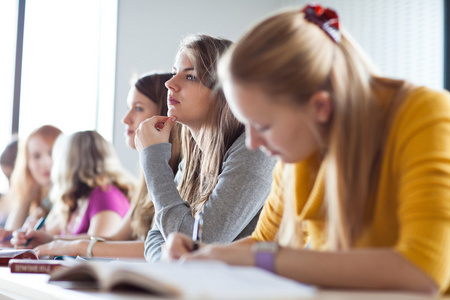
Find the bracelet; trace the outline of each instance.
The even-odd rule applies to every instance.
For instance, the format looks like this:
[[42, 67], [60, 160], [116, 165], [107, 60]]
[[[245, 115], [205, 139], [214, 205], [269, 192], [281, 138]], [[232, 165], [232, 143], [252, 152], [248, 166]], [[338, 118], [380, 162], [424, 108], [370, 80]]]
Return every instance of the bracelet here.
[[91, 236], [89, 244], [87, 248], [86, 255], [87, 258], [92, 258], [92, 250], [94, 246], [97, 242], [103, 242], [106, 240], [100, 237]]

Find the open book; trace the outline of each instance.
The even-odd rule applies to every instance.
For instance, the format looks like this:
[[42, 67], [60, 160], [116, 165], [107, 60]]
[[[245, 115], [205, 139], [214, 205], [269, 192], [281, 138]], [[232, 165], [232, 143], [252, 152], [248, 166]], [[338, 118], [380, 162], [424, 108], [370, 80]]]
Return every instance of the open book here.
[[103, 291], [122, 290], [139, 290], [160, 296], [175, 297], [180, 297], [184, 299], [198, 299], [202, 298], [225, 299], [297, 299], [303, 296], [310, 296], [315, 293], [315, 289], [291, 280], [283, 278], [260, 269], [249, 267], [235, 267], [216, 262], [163, 263], [138, 263], [112, 262], [106, 263], [96, 262], [80, 263], [72, 267], [58, 270], [53, 273], [49, 279], [51, 283], [70, 288], [83, 288], [94, 287]]
[[0, 266], [8, 266], [9, 261], [12, 259], [33, 259], [37, 261], [38, 257], [34, 250], [30, 249], [0, 249]]

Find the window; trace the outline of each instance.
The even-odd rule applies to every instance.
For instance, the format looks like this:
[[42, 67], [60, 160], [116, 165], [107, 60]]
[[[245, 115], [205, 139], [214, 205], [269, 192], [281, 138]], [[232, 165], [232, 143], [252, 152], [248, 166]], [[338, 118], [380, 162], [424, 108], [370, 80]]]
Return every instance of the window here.
[[[17, 19], [18, 3], [15, 1], [1, 1], [0, 4], [0, 65], [2, 66], [0, 69], [0, 153], [9, 141], [11, 137], [12, 105], [14, 83], [15, 53], [16, 45]], [[8, 186], [6, 178], [2, 172], [0, 172], [0, 193], [5, 193]]]
[[[108, 140], [112, 141], [116, 42], [118, 0], [27, 0], [25, 8], [22, 69], [20, 81], [19, 138], [24, 140], [33, 129], [46, 124], [54, 125], [67, 134], [82, 130], [96, 129]], [[2, 46], [0, 50], [0, 81], [2, 85], [0, 89], [0, 147], [4, 148], [11, 135], [16, 42], [18, 6], [18, 1], [0, 1], [0, 35]], [[0, 193], [5, 181], [0, 174]]]
[[[114, 91], [114, 73], [110, 71], [115, 62], [115, 41], [117, 5], [116, 1], [86, 0], [63, 1], [57, 0], [28, 0], [26, 5], [24, 35], [24, 41], [19, 136], [26, 136], [34, 129], [45, 124], [50, 124], [58, 127], [65, 133], [98, 128], [98, 115], [100, 102], [107, 107], [112, 107], [113, 96], [106, 101], [100, 101], [100, 96], [108, 91]], [[105, 26], [104, 20], [109, 20], [111, 26]], [[101, 66], [107, 68], [110, 72], [102, 72]], [[110, 135], [103, 132], [106, 138]]]

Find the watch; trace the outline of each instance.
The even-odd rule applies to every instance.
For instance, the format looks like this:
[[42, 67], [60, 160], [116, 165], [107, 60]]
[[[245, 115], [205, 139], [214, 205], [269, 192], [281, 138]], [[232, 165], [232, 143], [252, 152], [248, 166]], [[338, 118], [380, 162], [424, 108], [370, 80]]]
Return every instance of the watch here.
[[87, 258], [92, 258], [92, 250], [94, 246], [97, 242], [104, 242], [105, 240], [104, 238], [92, 236], [91, 235], [89, 244], [87, 248], [86, 255]]
[[278, 244], [275, 242], [258, 242], [252, 246], [252, 250], [254, 254], [255, 261], [255, 265], [260, 268], [264, 269], [270, 272], [275, 273], [275, 256], [278, 251]]

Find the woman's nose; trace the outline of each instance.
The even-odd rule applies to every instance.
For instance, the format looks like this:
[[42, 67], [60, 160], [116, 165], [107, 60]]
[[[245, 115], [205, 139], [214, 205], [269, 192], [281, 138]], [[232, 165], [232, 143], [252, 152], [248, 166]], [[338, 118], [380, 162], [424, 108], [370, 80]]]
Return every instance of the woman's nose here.
[[260, 136], [256, 131], [255, 129], [250, 126], [246, 126], [246, 147], [252, 150], [256, 150], [257, 149], [264, 144], [263, 140]]
[[165, 83], [166, 88], [170, 90], [177, 91], [179, 90], [179, 86], [176, 81], [176, 75], [174, 76]]
[[130, 120], [129, 116], [131, 112], [131, 111], [130, 109], [124, 117], [123, 116], [122, 123], [128, 125], [130, 124]]

